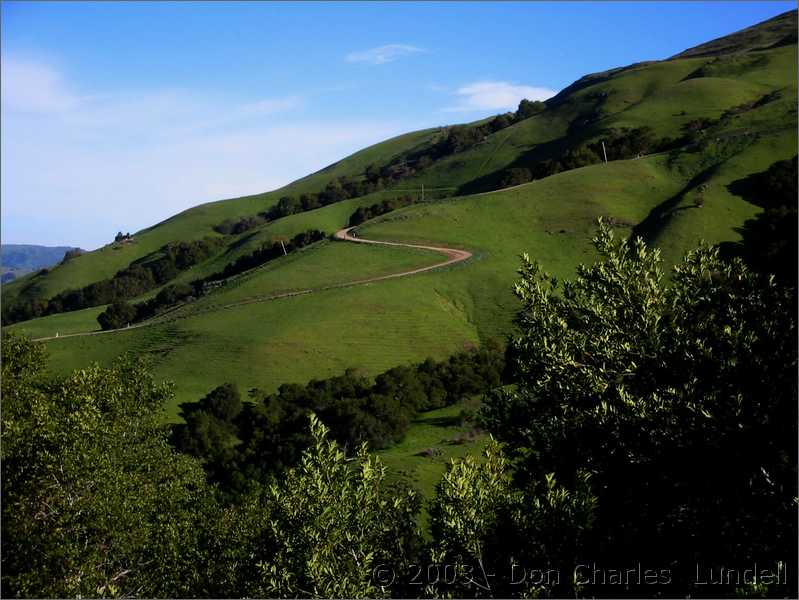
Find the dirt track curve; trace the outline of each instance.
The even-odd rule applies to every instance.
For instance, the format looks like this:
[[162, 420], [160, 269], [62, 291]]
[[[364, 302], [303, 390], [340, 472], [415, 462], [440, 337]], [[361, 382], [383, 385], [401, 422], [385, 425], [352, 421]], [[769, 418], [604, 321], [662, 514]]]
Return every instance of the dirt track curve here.
[[109, 334], [170, 322], [189, 317], [250, 304], [276, 300], [323, 291], [360, 285], [386, 280], [410, 276], [445, 267], [468, 260], [472, 255], [470, 251], [440, 246], [432, 246], [373, 240], [355, 237], [350, 232], [357, 227], [349, 227], [337, 231], [334, 235], [335, 239], [347, 242], [404, 247], [427, 250], [437, 252], [446, 255], [448, 260], [428, 266], [401, 272], [341, 283], [310, 289], [300, 290], [265, 296], [258, 296], [237, 302], [219, 306], [213, 306], [186, 314], [180, 315], [170, 314], [186, 304], [178, 306], [147, 321], [119, 329], [83, 332], [38, 338], [32, 341], [46, 341], [76, 337]]

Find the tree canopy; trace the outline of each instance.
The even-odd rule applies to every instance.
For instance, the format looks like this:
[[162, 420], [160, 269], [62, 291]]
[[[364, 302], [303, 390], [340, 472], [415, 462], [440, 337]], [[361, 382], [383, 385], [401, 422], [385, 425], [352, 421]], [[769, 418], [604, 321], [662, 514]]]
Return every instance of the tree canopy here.
[[[605, 259], [594, 265], [579, 267], [576, 279], [561, 284], [525, 256], [515, 290], [522, 304], [510, 350], [517, 388], [495, 392], [485, 404], [484, 419], [490, 430], [507, 445], [520, 486], [551, 474], [572, 490], [583, 472], [591, 473], [591, 489], [597, 497], [596, 519], [580, 554], [611, 565], [644, 563], [672, 568], [668, 594], [696, 594], [691, 584], [696, 562], [742, 568], [755, 563], [796, 562], [796, 458], [797, 381], [795, 291], [747, 268], [739, 259], [723, 262], [717, 249], [703, 246], [689, 253], [676, 268], [669, 283], [663, 278], [658, 250], [647, 248], [641, 240], [618, 240], [604, 224], [594, 242]], [[589, 593], [609, 594], [614, 588], [598, 588]], [[647, 595], [644, 585], [632, 593]]]

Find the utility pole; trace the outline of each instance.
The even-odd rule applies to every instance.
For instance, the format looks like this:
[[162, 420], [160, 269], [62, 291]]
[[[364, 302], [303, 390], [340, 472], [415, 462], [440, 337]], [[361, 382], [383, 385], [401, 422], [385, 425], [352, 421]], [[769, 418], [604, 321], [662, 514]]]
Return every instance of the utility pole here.
[[283, 240], [280, 240], [281, 245], [285, 256], [287, 255], [287, 253]]
[[602, 146], [604, 157], [604, 161], [606, 165], [608, 161], [607, 159], [607, 155], [605, 145], [603, 140], [602, 142]]

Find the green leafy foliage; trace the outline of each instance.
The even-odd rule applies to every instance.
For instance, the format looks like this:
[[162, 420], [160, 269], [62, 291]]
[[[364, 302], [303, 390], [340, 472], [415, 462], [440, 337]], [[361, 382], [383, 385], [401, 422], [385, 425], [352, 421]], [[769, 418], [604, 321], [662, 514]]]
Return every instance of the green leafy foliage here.
[[[521, 485], [512, 481], [510, 466], [501, 446], [492, 437], [484, 452], [484, 461], [471, 457], [454, 463], [438, 485], [431, 511], [431, 531], [433, 539], [430, 550], [432, 564], [447, 565], [450, 571], [427, 590], [437, 596], [474, 597], [561, 596], [576, 591], [571, 581], [554, 573], [568, 573], [577, 562], [579, 545], [592, 524], [596, 501], [591, 489], [588, 472], [579, 471], [574, 489], [566, 488], [557, 482], [553, 473], [548, 473], [538, 481]], [[526, 578], [521, 575], [545, 566], [550, 570], [551, 577]]]
[[414, 519], [419, 507], [418, 497], [411, 491], [394, 489], [386, 483], [386, 470], [379, 459], [370, 455], [365, 445], [361, 446], [351, 461], [327, 436], [329, 431], [319, 420], [311, 416], [312, 447], [304, 454], [299, 465], [289, 471], [281, 484], [269, 487], [272, 506], [270, 526], [265, 542], [272, 550], [271, 557], [261, 563], [264, 583], [259, 595], [267, 597], [386, 597], [390, 591], [374, 580], [373, 571], [376, 566], [385, 565], [399, 572], [406, 569], [419, 542], [419, 535], [414, 526]]
[[407, 195], [403, 196], [384, 200], [380, 203], [376, 203], [370, 206], [359, 207], [351, 216], [349, 220], [349, 226], [356, 226], [368, 220], [387, 213], [402, 207], [410, 205], [414, 203], [414, 197]]
[[[362, 446], [350, 459], [327, 436], [327, 428], [311, 416], [311, 447], [279, 483], [251, 490], [236, 505], [221, 509], [197, 461], [170, 449], [157, 411], [171, 392], [168, 385], [156, 385], [138, 362], [120, 362], [108, 370], [93, 366], [56, 381], [43, 377], [44, 357], [41, 346], [8, 334], [3, 337], [2, 389], [4, 402], [2, 437], [3, 513], [2, 596], [91, 597], [103, 596], [190, 597], [290, 596], [371, 597], [388, 593], [372, 582], [372, 565], [379, 563], [402, 569], [420, 544], [414, 520], [420, 505], [415, 493], [387, 484], [385, 467]], [[223, 385], [203, 399], [202, 406], [221, 419], [232, 418], [240, 408], [236, 389]]]
[[[519, 332], [512, 340], [510, 352], [518, 388], [494, 393], [485, 405], [484, 420], [491, 431], [509, 446], [520, 486], [552, 473], [571, 490], [582, 472], [590, 472], [597, 499], [596, 522], [581, 552], [613, 565], [635, 561], [672, 566], [671, 594], [691, 594], [695, 562], [738, 565], [795, 558], [796, 516], [796, 339], [795, 292], [747, 269], [739, 259], [725, 263], [716, 250], [705, 246], [689, 253], [674, 271], [670, 287], [663, 281], [659, 253], [639, 241], [617, 240], [603, 224], [594, 242], [605, 259], [593, 266], [580, 266], [575, 281], [558, 282], [525, 256], [516, 292], [524, 307], [517, 317]], [[600, 585], [586, 592], [604, 594]]]
[[44, 363], [40, 347], [6, 333], [3, 337], [3, 403], [2, 464], [3, 486], [3, 596], [186, 596], [200, 589], [196, 565], [204, 559], [199, 552], [204, 522], [214, 511], [214, 502], [207, 489], [203, 472], [191, 458], [175, 453], [167, 443], [166, 433], [159, 421], [159, 410], [171, 389], [155, 384], [139, 363], [121, 362], [109, 369], [94, 367], [77, 371], [61, 381], [47, 381], [41, 376]]

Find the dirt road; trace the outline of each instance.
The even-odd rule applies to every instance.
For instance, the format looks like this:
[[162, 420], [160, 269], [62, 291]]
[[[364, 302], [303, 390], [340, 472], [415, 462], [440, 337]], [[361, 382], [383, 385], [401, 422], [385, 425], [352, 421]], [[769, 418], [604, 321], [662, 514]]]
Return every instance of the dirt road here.
[[448, 257], [445, 261], [424, 267], [396, 273], [334, 284], [317, 288], [293, 291], [264, 296], [259, 296], [224, 305], [209, 307], [185, 314], [171, 314], [183, 305], [170, 309], [167, 314], [163, 313], [149, 320], [123, 328], [110, 330], [83, 332], [38, 338], [32, 341], [48, 341], [75, 337], [110, 334], [174, 321], [185, 318], [256, 303], [276, 300], [323, 291], [361, 285], [391, 279], [410, 276], [449, 266], [469, 259], [473, 255], [469, 251], [440, 246], [432, 246], [373, 240], [356, 237], [350, 232], [357, 227], [351, 227], [338, 230], [333, 237], [338, 240], [355, 243], [395, 246], [427, 250], [440, 253]]
[[334, 237], [340, 240], [358, 243], [397, 246], [435, 251], [445, 255], [449, 258], [446, 261], [425, 267], [389, 275], [363, 280], [356, 283], [367, 283], [371, 281], [375, 281], [412, 275], [440, 268], [469, 259], [473, 255], [469, 251], [445, 247], [436, 246], [418, 245], [403, 243], [372, 240], [355, 237], [349, 233], [357, 227], [349, 227], [336, 232]]

